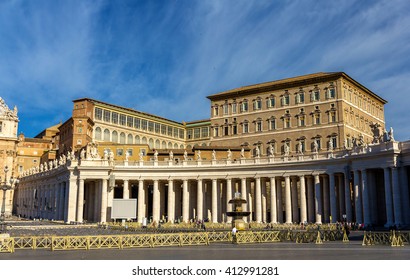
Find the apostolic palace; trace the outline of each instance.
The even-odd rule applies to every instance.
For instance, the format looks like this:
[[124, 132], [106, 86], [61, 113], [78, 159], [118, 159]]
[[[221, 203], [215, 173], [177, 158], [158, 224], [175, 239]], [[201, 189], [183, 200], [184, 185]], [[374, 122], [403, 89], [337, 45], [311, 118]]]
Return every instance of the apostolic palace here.
[[384, 107], [387, 101], [343, 72], [311, 74], [242, 87], [210, 95], [210, 119], [181, 123], [151, 114], [89, 98], [73, 100], [72, 114], [65, 122], [46, 129], [33, 138], [17, 135], [19, 121], [17, 108], [9, 109], [4, 100], [0, 99], [0, 170], [1, 182], [8, 182], [11, 177], [15, 178], [13, 188], [0, 194], [0, 202], [7, 216], [13, 214], [32, 219], [62, 220], [67, 223], [107, 222], [112, 220], [113, 202], [119, 199], [136, 199], [135, 219], [141, 223], [146, 220], [152, 223], [202, 221], [221, 223], [231, 222], [226, 212], [232, 211], [232, 205], [228, 203], [237, 192], [248, 202], [242, 207], [251, 213], [245, 221], [260, 223], [333, 223], [344, 221], [370, 226], [401, 227], [410, 224], [409, 186], [410, 162], [410, 142], [395, 141], [393, 128], [385, 128]]

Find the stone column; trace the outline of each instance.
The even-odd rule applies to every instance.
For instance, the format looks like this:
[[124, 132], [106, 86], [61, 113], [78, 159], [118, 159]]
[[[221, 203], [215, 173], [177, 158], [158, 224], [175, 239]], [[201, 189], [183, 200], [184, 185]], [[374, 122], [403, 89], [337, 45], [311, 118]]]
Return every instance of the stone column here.
[[[52, 219], [55, 220], [59, 220], [59, 204], [60, 192], [59, 183], [55, 183], [53, 187], [54, 190], [54, 194], [53, 198], [54, 202], [53, 207], [54, 205], [54, 211]], [[22, 199], [19, 206], [22, 207], [23, 203]]]
[[359, 186], [360, 182], [359, 172], [360, 171], [356, 170], [354, 172], [354, 189], [355, 205], [356, 219], [356, 223], [362, 224], [363, 222], [362, 204], [361, 193]]
[[174, 181], [172, 180], [168, 180], [168, 207], [167, 211], [168, 215], [168, 222], [174, 223], [175, 217], [175, 192]]
[[262, 186], [261, 196], [262, 202], [261, 200], [262, 206], [262, 222], [265, 223], [267, 222], [267, 209], [266, 188], [266, 179], [264, 178], [262, 179], [261, 180], [261, 188]]
[[138, 206], [138, 214], [137, 212], [138, 219], [138, 223], [142, 223], [146, 215], [145, 206], [145, 195], [144, 180], [139, 180], [138, 189], [138, 202], [137, 200]]
[[323, 222], [328, 223], [330, 222], [329, 200], [329, 181], [327, 176], [326, 175], [322, 177], [323, 187], [322, 185], [323, 195]]
[[105, 223], [107, 220], [107, 205], [108, 198], [107, 181], [106, 179], [102, 179], [101, 194], [101, 201], [100, 218], [100, 222]]
[[217, 183], [217, 179], [212, 179], [212, 214], [211, 212], [212, 223], [218, 223], [218, 215], [217, 217], [218, 211], [218, 204]]
[[261, 223], [262, 214], [261, 195], [261, 178], [255, 178], [255, 210], [256, 214], [255, 216], [255, 220], [257, 223]]
[[313, 178], [312, 176], [308, 176], [307, 179], [307, 198], [308, 216], [308, 222], [312, 223], [315, 222], [315, 212], [314, 193], [313, 182]]
[[153, 204], [152, 208], [153, 216], [153, 222], [154, 222], [158, 223], [160, 219], [160, 197], [159, 186], [159, 182], [158, 180], [154, 180], [153, 189]]
[[291, 178], [291, 194], [292, 212], [292, 221], [296, 223], [299, 221], [299, 212], [298, 197], [297, 180], [297, 176], [296, 178], [295, 176]]
[[101, 198], [102, 184], [102, 180], [97, 180], [94, 187], [95, 194], [94, 197], [94, 212], [93, 219], [95, 222], [99, 222], [101, 218], [101, 201], [100, 196]]
[[63, 183], [60, 182], [58, 185], [60, 191], [59, 192], [58, 209], [58, 220], [64, 220], [64, 202], [65, 192]]
[[363, 208], [364, 222], [365, 226], [370, 225], [371, 223], [371, 219], [369, 203], [369, 192], [367, 182], [367, 170], [365, 169], [361, 171], [362, 177], [362, 191], [363, 197], [362, 195], [363, 204]]
[[400, 192], [399, 178], [398, 171], [396, 167], [391, 167], [392, 173], [392, 179], [393, 199], [394, 215], [395, 221], [395, 225], [400, 226], [403, 224], [402, 219], [402, 206]]
[[276, 193], [276, 186], [275, 177], [271, 177], [270, 180], [270, 222], [276, 224], [277, 222], [277, 203], [276, 198], [277, 200]]
[[386, 167], [385, 169], [384, 167], [384, 177], [385, 197], [386, 217], [387, 220], [385, 226], [386, 227], [390, 227], [394, 224], [393, 215], [393, 205], [392, 194], [391, 185], [390, 172], [390, 168]]
[[280, 177], [276, 177], [276, 181], [277, 197], [277, 214], [278, 218], [277, 219], [278, 223], [283, 223], [283, 214], [282, 195], [282, 178]]
[[344, 188], [345, 200], [346, 216], [347, 222], [351, 222], [353, 221], [352, 204], [351, 198], [350, 183], [350, 172], [349, 170], [345, 170], [344, 175]]
[[315, 202], [316, 224], [321, 224], [322, 222], [322, 199], [321, 190], [320, 179], [319, 175], [314, 175], [315, 193]]
[[188, 184], [188, 180], [184, 179], [186, 180], [183, 180], [182, 197], [182, 218], [183, 222], [188, 222], [189, 220], [189, 199]]
[[84, 208], [84, 181], [83, 179], [79, 179], [78, 197], [77, 208], [77, 222], [81, 223], [83, 222]]
[[202, 179], [198, 179], [197, 182], [197, 215], [198, 221], [203, 221], [204, 217], [203, 213], [204, 207], [204, 198], [203, 194], [204, 192], [203, 183]]
[[124, 180], [123, 183], [123, 199], [128, 199], [130, 198], [129, 191], [129, 182], [128, 180]]
[[338, 219], [341, 219], [343, 214], [346, 214], [345, 202], [344, 189], [343, 179], [343, 175], [339, 174], [338, 179], [338, 186], [339, 204], [339, 215]]
[[298, 178], [300, 178], [300, 211], [301, 213], [300, 222], [303, 222], [301, 223], [307, 222], [307, 211], [306, 198], [306, 194], [305, 179], [304, 175], [302, 175]]
[[[241, 178], [241, 198], [246, 200], [247, 198], [247, 193], [246, 189], [247, 191], [246, 184], [246, 178]], [[243, 204], [242, 205], [242, 209], [243, 211], [247, 211], [248, 207], [247, 209], [247, 204], [245, 203]], [[246, 223], [248, 221], [248, 217], [245, 217], [243, 218]]]
[[291, 198], [291, 194], [290, 177], [289, 176], [285, 176], [285, 213], [286, 219], [285, 223], [290, 224], [292, 223], [292, 213]]
[[330, 222], [332, 223], [336, 223], [338, 218], [337, 215], [337, 204], [336, 200], [335, 181], [335, 174], [333, 173], [329, 173], [329, 186], [330, 204], [330, 212], [331, 218]]
[[[227, 212], [233, 211], [232, 210], [232, 204], [229, 203], [229, 201], [233, 198], [232, 193], [232, 179], [230, 178], [229, 177], [226, 181], [226, 204], [227, 202], [226, 206]], [[232, 217], [227, 217], [227, 223], [231, 223], [232, 221]]]
[[67, 204], [67, 218], [66, 222], [72, 222], [76, 221], [77, 200], [78, 185], [77, 184], [77, 177], [71, 176], [69, 181], [68, 190], [68, 194], [67, 199], [68, 197]]

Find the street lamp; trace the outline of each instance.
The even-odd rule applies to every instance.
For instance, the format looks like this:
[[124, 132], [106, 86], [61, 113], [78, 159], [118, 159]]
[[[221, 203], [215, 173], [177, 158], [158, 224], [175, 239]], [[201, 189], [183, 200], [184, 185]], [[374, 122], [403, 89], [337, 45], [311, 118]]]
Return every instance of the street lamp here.
[[8, 166], [6, 166], [4, 167], [5, 179], [3, 183], [1, 183], [0, 188], [3, 192], [3, 198], [1, 211], [0, 220], [0, 233], [6, 233], [7, 227], [5, 221], [5, 214], [6, 198], [6, 194], [7, 190], [11, 190], [14, 186], [15, 183], [19, 180], [11, 178], [9, 182], [7, 182], [7, 174], [9, 170]]

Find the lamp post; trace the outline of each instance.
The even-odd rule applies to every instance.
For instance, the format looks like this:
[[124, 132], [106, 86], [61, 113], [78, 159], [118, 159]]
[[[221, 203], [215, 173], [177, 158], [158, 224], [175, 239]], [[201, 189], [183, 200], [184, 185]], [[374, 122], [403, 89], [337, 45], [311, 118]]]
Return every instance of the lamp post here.
[[7, 179], [7, 174], [9, 170], [8, 166], [5, 166], [4, 168], [5, 178], [3, 183], [2, 181], [0, 188], [3, 192], [2, 206], [1, 210], [0, 221], [0, 233], [6, 233], [7, 227], [5, 221], [5, 214], [6, 198], [6, 194], [7, 190], [11, 190], [13, 187], [16, 182], [17, 184], [17, 180], [12, 178], [10, 180], [8, 184]]

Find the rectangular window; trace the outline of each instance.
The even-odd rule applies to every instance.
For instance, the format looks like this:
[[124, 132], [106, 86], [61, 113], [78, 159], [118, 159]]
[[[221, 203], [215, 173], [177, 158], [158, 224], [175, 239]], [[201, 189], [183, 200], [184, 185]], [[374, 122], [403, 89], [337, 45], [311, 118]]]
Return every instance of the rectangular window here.
[[161, 133], [162, 135], [166, 135], [167, 131], [167, 126], [165, 125], [161, 125]]
[[290, 118], [286, 118], [284, 121], [284, 127], [286, 128], [290, 128]]
[[168, 126], [167, 136], [168, 134], [168, 136], [172, 136], [173, 135], [172, 131], [173, 133], [173, 128], [170, 126]]
[[118, 156], [122, 156], [123, 154], [123, 149], [121, 148], [117, 148], [116, 151], [116, 155]]
[[232, 106], [232, 114], [236, 114], [237, 112], [237, 103], [233, 103]]
[[228, 136], [229, 134], [229, 127], [228, 126], [224, 126], [224, 136]]
[[107, 110], [102, 111], [104, 112], [104, 121], [106, 122], [110, 122], [111, 120], [111, 112]]
[[319, 138], [318, 138], [314, 140], [316, 142], [318, 150], [322, 149], [321, 148], [321, 142]]
[[120, 114], [120, 125], [121, 125], [125, 126], [126, 124], [126, 115]]
[[160, 124], [158, 123], [154, 123], [155, 133], [160, 133]]
[[0, 123], [0, 134], [2, 131], [3, 127], [3, 123], [1, 121]]
[[314, 90], [312, 93], [312, 101], [319, 101], [320, 99], [320, 91], [318, 90]]
[[136, 129], [140, 129], [141, 124], [141, 120], [138, 118], [134, 118], [134, 126]]
[[118, 113], [114, 112], [112, 112], [112, 123], [114, 124], [118, 124]]
[[328, 97], [331, 99], [335, 98], [336, 97], [335, 94], [336, 96], [335, 88], [330, 88], [328, 93]]
[[153, 132], [154, 130], [154, 123], [152, 121], [148, 121], [148, 131]]
[[102, 120], [102, 109], [100, 108], [95, 108], [95, 119], [98, 120]]
[[304, 94], [305, 93], [301, 92], [297, 94], [297, 103], [299, 104], [304, 103]]
[[174, 128], [173, 131], [174, 129], [174, 136], [176, 139], [179, 135], [179, 131], [178, 128]]
[[224, 115], [228, 115], [228, 104], [227, 103], [223, 105], [223, 113]]
[[147, 130], [148, 125], [148, 121], [143, 119], [142, 122], [142, 128], [143, 130]]
[[276, 120], [275, 119], [271, 119], [269, 122], [270, 126], [270, 130], [272, 130], [276, 129]]
[[241, 112], [247, 112], [248, 110], [248, 102], [247, 101], [243, 101], [243, 103], [241, 105]]
[[286, 106], [290, 104], [290, 99], [289, 95], [284, 95], [282, 98], [282, 106]]
[[179, 129], [179, 137], [180, 139], [184, 139], [185, 135], [184, 129]]
[[335, 121], [336, 123], [336, 113], [334, 112], [332, 112], [330, 118], [330, 122], [334, 123]]
[[256, 132], [261, 132], [262, 130], [262, 122], [260, 121], [256, 123]]
[[249, 131], [249, 127], [248, 123], [244, 123], [243, 126], [243, 133], [248, 133]]
[[127, 116], [127, 126], [129, 127], [133, 127], [134, 124], [133, 123], [134, 118], [130, 116]]
[[187, 132], [187, 139], [192, 139], [192, 131], [193, 133], [192, 129], [188, 129]]
[[207, 127], [202, 127], [201, 130], [202, 138], [210, 137], [209, 136], [209, 128]]
[[259, 99], [258, 99], [254, 101], [254, 108], [252, 109], [256, 110], [260, 110], [261, 109], [261, 105], [262, 101]]
[[302, 115], [299, 119], [299, 125], [301, 126], [305, 126], [305, 117], [303, 116]]
[[194, 131], [194, 139], [196, 139], [200, 138], [200, 132], [201, 132], [200, 128], [195, 128]]
[[214, 137], [218, 137], [218, 127], [214, 127]]
[[127, 151], [126, 151], [130, 157], [131, 156], [133, 155], [133, 149], [127, 149]]
[[214, 107], [214, 116], [218, 116], [219, 114], [219, 109], [217, 105]]
[[275, 101], [274, 97], [270, 97], [267, 101], [267, 107], [269, 108], [273, 108], [275, 105]]
[[232, 128], [232, 133], [233, 135], [237, 135], [237, 125], [233, 125]]
[[141, 149], [140, 152], [143, 156], [146, 156], [146, 150], [145, 149]]
[[315, 124], [320, 124], [320, 115], [318, 114], [316, 114], [314, 118], [315, 120]]

